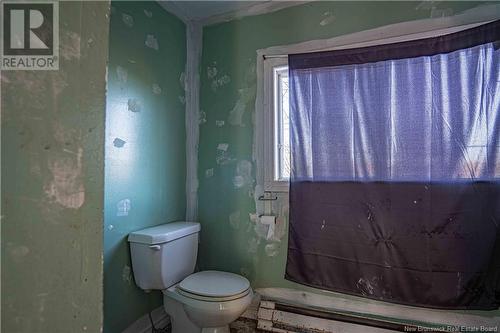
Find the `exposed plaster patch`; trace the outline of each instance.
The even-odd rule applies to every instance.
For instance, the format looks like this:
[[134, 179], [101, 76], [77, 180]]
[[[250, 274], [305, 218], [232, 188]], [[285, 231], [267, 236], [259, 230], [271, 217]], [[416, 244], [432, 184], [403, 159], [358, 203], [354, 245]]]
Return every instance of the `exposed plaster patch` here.
[[131, 203], [130, 199], [126, 198], [121, 200], [117, 203], [117, 209], [116, 216], [128, 216], [131, 208]]
[[179, 82], [183, 90], [186, 91], [188, 90], [187, 82], [187, 78], [185, 72], [180, 73]]
[[131, 64], [136, 64], [136, 61], [133, 59], [128, 59], [127, 61]]
[[219, 165], [225, 165], [235, 161], [235, 159], [231, 157], [229, 153], [228, 152], [229, 144], [225, 143], [221, 143], [217, 145], [217, 150], [216, 163]]
[[123, 268], [122, 273], [122, 280], [130, 285], [131, 285], [132, 281], [132, 278], [131, 267], [127, 265], [126, 264]]
[[151, 48], [157, 51], [159, 50], [159, 45], [157, 40], [155, 36], [151, 34], [149, 34], [146, 36], [145, 45], [149, 48]]
[[212, 80], [211, 86], [213, 91], [215, 91], [219, 88], [230, 83], [231, 81], [230, 77], [226, 74]]
[[320, 26], [326, 26], [330, 24], [335, 21], [336, 17], [329, 11], [325, 12], [324, 11], [323, 18], [320, 22]]
[[126, 143], [127, 142], [119, 138], [115, 138], [113, 141], [113, 145], [118, 148], [122, 148]]
[[226, 151], [228, 150], [229, 146], [229, 144], [225, 143], [219, 143], [217, 147], [217, 150]]
[[247, 249], [249, 253], [256, 253], [260, 244], [260, 239], [258, 238], [252, 237], [254, 238], [249, 239]]
[[214, 169], [212, 168], [205, 170], [205, 178], [210, 178], [214, 176]]
[[225, 121], [223, 120], [216, 120], [215, 123], [217, 127], [223, 127], [225, 125]]
[[46, 194], [52, 200], [66, 208], [77, 209], [81, 207], [85, 200], [85, 190], [82, 177], [82, 161], [83, 149], [79, 147], [76, 156], [66, 156], [50, 161], [48, 167], [52, 175], [52, 179], [44, 188]]
[[276, 256], [278, 254], [279, 248], [279, 243], [270, 243], [265, 246], [265, 252], [267, 256], [272, 257]]
[[213, 62], [213, 65], [207, 67], [207, 75], [208, 79], [214, 79], [216, 76], [218, 72], [216, 65], [216, 62]]
[[21, 260], [30, 253], [30, 249], [27, 246], [23, 245], [15, 245], [9, 242], [8, 244], [7, 242], [7, 250], [13, 260], [17, 262]]
[[133, 27], [134, 23], [134, 20], [132, 16], [125, 13], [122, 13], [122, 20], [126, 26], [131, 27]]
[[152, 86], [152, 92], [157, 95], [161, 94], [162, 92], [162, 90], [159, 84], [155, 83]]
[[253, 100], [255, 90], [252, 88], [244, 88], [238, 90], [239, 97], [236, 103], [232, 109], [229, 113], [228, 121], [231, 125], [244, 127], [243, 120], [243, 116], [245, 112], [247, 104]]
[[63, 59], [67, 60], [78, 59], [80, 58], [80, 35], [74, 32], [65, 30], [61, 35], [60, 50], [60, 55]]
[[198, 120], [198, 124], [203, 124], [207, 122], [206, 116], [207, 116], [205, 112], [202, 110], [200, 110]]
[[217, 68], [217, 65], [215, 61], [214, 61], [212, 65], [207, 67], [207, 76], [210, 81], [211, 79], [211, 87], [214, 92], [219, 88], [230, 83], [231, 81], [230, 77], [226, 74], [221, 74]]
[[183, 105], [185, 105], [186, 101], [185, 97], [184, 95], [180, 95], [178, 96], [179, 102]]
[[141, 106], [140, 102], [136, 99], [134, 98], [129, 98], [127, 102], [127, 107], [129, 111], [136, 113], [136, 112], [140, 112], [142, 107]]
[[124, 83], [126, 83], [128, 78], [128, 72], [125, 68], [121, 66], [117, 66], [116, 71], [117, 77], [119, 82]]
[[242, 160], [237, 163], [236, 170], [236, 174], [233, 179], [233, 184], [235, 188], [241, 188], [246, 186], [250, 186], [253, 184], [252, 171], [252, 163], [246, 160]]
[[152, 12], [146, 9], [144, 9], [144, 13], [148, 18], [152, 18], [153, 14]]
[[239, 228], [240, 220], [240, 211], [235, 211], [229, 215], [229, 222], [230, 226], [234, 229], [238, 229]]

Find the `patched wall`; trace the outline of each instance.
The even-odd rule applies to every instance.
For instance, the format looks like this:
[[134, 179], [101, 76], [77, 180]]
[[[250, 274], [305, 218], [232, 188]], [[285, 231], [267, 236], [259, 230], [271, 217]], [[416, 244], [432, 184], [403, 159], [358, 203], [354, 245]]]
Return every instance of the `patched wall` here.
[[1, 128], [2, 168], [1, 200], [2, 290], [2, 332], [100, 332], [102, 328], [102, 282], [104, 155], [105, 82], [108, 50], [109, 2], [59, 2], [60, 42], [60, 69], [56, 71], [1, 71], [2, 119]]
[[154, 291], [147, 294], [135, 285], [127, 237], [130, 232], [160, 224], [184, 219], [186, 203], [186, 175], [185, 85], [186, 41], [186, 28], [183, 22], [167, 12], [155, 2], [117, 2], [111, 4], [110, 47], [106, 119], [104, 259], [104, 332], [109, 333], [119, 333], [140, 317], [162, 304], [161, 291]]

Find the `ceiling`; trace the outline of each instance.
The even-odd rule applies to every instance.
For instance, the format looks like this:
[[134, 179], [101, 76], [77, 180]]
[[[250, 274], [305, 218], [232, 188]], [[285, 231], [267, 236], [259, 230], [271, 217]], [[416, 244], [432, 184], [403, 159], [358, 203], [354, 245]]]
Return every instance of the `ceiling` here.
[[251, 1], [247, 0], [233, 1], [220, 1], [206, 0], [200, 1], [178, 0], [158, 0], [159, 4], [185, 21], [217, 21], [217, 17], [221, 20], [230, 19], [233, 15], [234, 17], [260, 14], [303, 3], [304, 1], [289, 1], [271, 0]]

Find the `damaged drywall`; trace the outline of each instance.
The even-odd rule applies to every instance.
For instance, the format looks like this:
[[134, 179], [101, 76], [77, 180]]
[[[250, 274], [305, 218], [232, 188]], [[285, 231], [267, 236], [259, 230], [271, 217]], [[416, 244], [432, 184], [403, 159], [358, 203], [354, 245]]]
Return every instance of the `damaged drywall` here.
[[[254, 287], [278, 286], [305, 289], [284, 279], [287, 247], [288, 197], [286, 193], [274, 193], [276, 200], [258, 200], [264, 195], [263, 148], [264, 132], [254, 127], [263, 122], [262, 115], [255, 112], [257, 79], [256, 74], [262, 71], [262, 54], [256, 51], [277, 46], [275, 54], [285, 54], [286, 45], [326, 39], [406, 21], [425, 19], [434, 16], [456, 15], [479, 4], [470, 2], [444, 2], [423, 8], [417, 8], [420, 2], [313, 2], [268, 14], [215, 24], [204, 28], [203, 35], [203, 55], [201, 63], [200, 105], [205, 121], [200, 127], [199, 154], [198, 168], [202, 171], [199, 184], [198, 213], [202, 226], [202, 235], [199, 254], [199, 269], [220, 269], [242, 274], [249, 278]], [[383, 282], [360, 277], [359, 287], [369, 293], [372, 285]], [[269, 232], [269, 220], [263, 221], [261, 215], [276, 216], [273, 231]], [[220, 87], [217, 80], [225, 75], [230, 79]], [[216, 149], [220, 143], [228, 144], [226, 150]], [[326, 47], [326, 43], [316, 42], [316, 47]], [[205, 170], [211, 170], [210, 177], [205, 177]], [[221, 41], [228, 41], [225, 47], [221, 47]], [[329, 228], [326, 222], [319, 227]]]
[[130, 232], [162, 223], [185, 219], [186, 150], [185, 107], [177, 97], [185, 95], [185, 85], [179, 83], [186, 66], [186, 28], [183, 22], [167, 12], [155, 2], [128, 1], [124, 2], [112, 2], [113, 11], [110, 26], [110, 51], [106, 118], [105, 173], [104, 280], [104, 332], [120, 333], [138, 318], [162, 304], [161, 292], [154, 292], [147, 294], [135, 285], [127, 237]]
[[2, 249], [1, 332], [8, 332], [101, 332], [103, 319], [102, 298], [103, 210], [104, 192], [104, 131], [106, 66], [108, 53], [109, 1], [95, 2], [59, 2], [60, 62], [58, 71], [1, 71], [1, 97], [2, 120], [1, 127], [2, 181], [1, 186], [2, 226], [1, 243]]

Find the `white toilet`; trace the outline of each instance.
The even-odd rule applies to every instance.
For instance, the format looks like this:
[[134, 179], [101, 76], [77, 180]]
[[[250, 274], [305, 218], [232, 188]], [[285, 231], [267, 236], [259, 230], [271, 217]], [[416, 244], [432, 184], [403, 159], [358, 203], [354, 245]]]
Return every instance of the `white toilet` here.
[[250, 304], [253, 296], [253, 292], [247, 279], [236, 274], [217, 271], [204, 271], [193, 274], [196, 262], [200, 224], [192, 222], [174, 222], [145, 229], [131, 233], [128, 238], [131, 249], [132, 265], [136, 284], [147, 292], [153, 290], [162, 290], [164, 297], [164, 308], [171, 318], [172, 328], [172, 333], [193, 333], [198, 332], [229, 333], [229, 324], [240, 316]]

